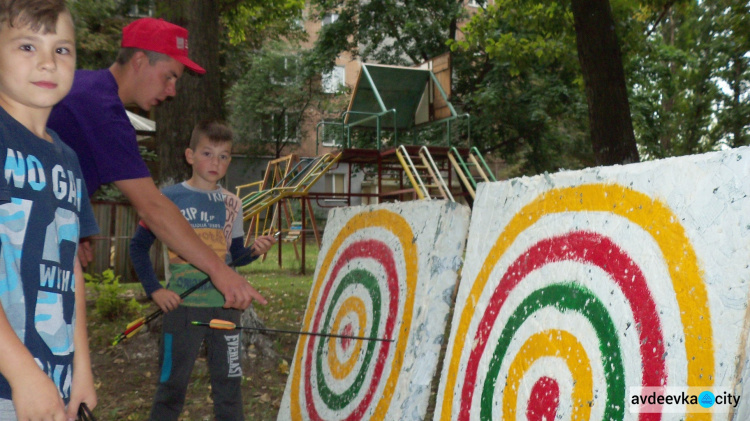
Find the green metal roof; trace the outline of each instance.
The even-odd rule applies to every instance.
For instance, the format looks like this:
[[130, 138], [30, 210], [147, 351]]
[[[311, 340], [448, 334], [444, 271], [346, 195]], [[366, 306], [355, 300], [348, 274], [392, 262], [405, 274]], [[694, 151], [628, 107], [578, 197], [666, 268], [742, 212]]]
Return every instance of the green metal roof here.
[[381, 129], [394, 129], [394, 113], [389, 111], [395, 109], [395, 129], [408, 129], [415, 126], [415, 115], [421, 99], [431, 78], [435, 79], [430, 70], [413, 68], [367, 64], [363, 64], [351, 99], [345, 123], [354, 126], [376, 127], [377, 121], [369, 116], [376, 114], [381, 114]]

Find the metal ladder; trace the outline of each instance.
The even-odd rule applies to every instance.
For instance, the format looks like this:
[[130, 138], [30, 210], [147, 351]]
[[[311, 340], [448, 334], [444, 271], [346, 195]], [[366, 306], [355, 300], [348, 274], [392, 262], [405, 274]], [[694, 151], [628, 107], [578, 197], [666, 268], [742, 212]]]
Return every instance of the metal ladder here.
[[442, 198], [450, 201], [455, 202], [454, 198], [443, 178], [439, 168], [434, 161], [429, 151], [426, 146], [422, 146], [419, 151], [419, 155], [430, 176], [431, 176], [433, 180], [437, 181], [436, 186]]
[[473, 199], [476, 195], [477, 181], [474, 174], [472, 173], [471, 168], [476, 168], [476, 177], [481, 177], [481, 181], [488, 182], [497, 181], [494, 175], [481, 154], [479, 150], [475, 147], [471, 147], [466, 162], [455, 147], [451, 147], [448, 153], [448, 157], [462, 183]]
[[[421, 165], [415, 165], [404, 145], [400, 145], [396, 150], [396, 154], [403, 168], [419, 199], [424, 199], [429, 200], [433, 198], [430, 193], [430, 189], [437, 189], [440, 195], [444, 199], [454, 201], [452, 196], [440, 173], [439, 169], [435, 163], [426, 147], [420, 148], [419, 155], [421, 161]], [[420, 174], [420, 170], [424, 170], [423, 175], [432, 179], [433, 184], [425, 184], [423, 178]]]

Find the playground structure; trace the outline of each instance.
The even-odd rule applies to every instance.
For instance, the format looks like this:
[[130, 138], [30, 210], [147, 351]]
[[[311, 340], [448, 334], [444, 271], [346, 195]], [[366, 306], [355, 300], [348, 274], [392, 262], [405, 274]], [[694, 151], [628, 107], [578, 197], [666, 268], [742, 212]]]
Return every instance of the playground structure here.
[[[363, 64], [347, 108], [336, 121], [321, 121], [316, 128], [316, 154], [320, 145], [340, 149], [338, 153], [326, 153], [314, 158], [302, 158], [290, 155], [269, 161], [263, 181], [237, 186], [237, 195], [242, 199], [243, 219], [250, 222], [246, 243], [256, 236], [282, 230], [283, 238], [293, 243], [296, 256], [302, 263], [301, 272], [305, 272], [305, 233], [308, 223], [320, 247], [320, 235], [313, 214], [312, 199], [321, 208], [332, 207], [320, 199], [340, 199], [339, 205], [352, 206], [352, 198], [360, 198], [362, 204], [373, 204], [385, 202], [435, 199], [464, 202], [472, 206], [478, 182], [496, 181], [494, 174], [478, 149], [471, 145], [470, 115], [458, 114], [448, 99], [450, 92], [450, 55], [442, 55], [418, 68]], [[313, 192], [309, 189], [328, 171], [346, 164], [346, 192]], [[352, 177], [359, 173], [363, 174], [363, 183], [358, 192], [353, 189]], [[290, 203], [299, 202], [300, 219], [294, 218]], [[301, 256], [296, 243], [299, 238], [302, 242]], [[280, 246], [277, 259], [282, 263]]]
[[[343, 150], [339, 163], [349, 165], [348, 191], [344, 194], [314, 193], [317, 198], [333, 195], [346, 197], [349, 206], [353, 197], [360, 197], [370, 204], [397, 200], [426, 199], [463, 200], [471, 206], [478, 182], [496, 180], [493, 173], [477, 148], [471, 146], [471, 127], [469, 114], [458, 114], [449, 100], [451, 79], [450, 56], [446, 54], [438, 57], [417, 68], [366, 64], [362, 64], [347, 110], [336, 121], [321, 121], [316, 128], [317, 145], [338, 145]], [[363, 171], [365, 181], [372, 189], [352, 192], [352, 174]]]
[[[294, 154], [269, 161], [263, 181], [236, 186], [237, 194], [242, 203], [243, 221], [250, 221], [245, 242], [248, 246], [254, 237], [270, 234], [275, 230], [283, 232], [282, 222], [286, 222], [286, 235], [280, 240], [293, 242], [295, 253], [302, 263], [302, 273], [305, 269], [304, 224], [307, 210], [317, 245], [320, 246], [320, 237], [308, 195], [310, 189], [338, 160], [342, 154], [325, 154], [312, 158], [300, 158]], [[294, 221], [289, 202], [296, 199], [300, 202], [301, 222]], [[296, 243], [297, 237], [302, 239], [302, 250], [301, 257]], [[281, 247], [278, 247], [278, 262], [282, 264]], [[258, 188], [243, 196], [241, 190]]]

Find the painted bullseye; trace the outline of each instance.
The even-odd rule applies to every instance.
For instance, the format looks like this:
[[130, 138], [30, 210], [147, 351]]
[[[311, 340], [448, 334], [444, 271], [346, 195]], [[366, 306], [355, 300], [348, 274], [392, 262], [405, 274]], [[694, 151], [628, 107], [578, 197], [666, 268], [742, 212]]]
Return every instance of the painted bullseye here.
[[[642, 365], [643, 385], [667, 385], [667, 373], [664, 358], [664, 340], [651, 291], [640, 270], [626, 254], [607, 238], [593, 233], [576, 233], [541, 241], [530, 248], [501, 274], [502, 278], [487, 299], [487, 308], [477, 313], [476, 304], [486, 292], [485, 288], [498, 263], [520, 235], [541, 219], [557, 213], [600, 212], [616, 215], [639, 227], [653, 238], [663, 256], [679, 310], [686, 354], [691, 357], [686, 363], [687, 385], [711, 387], [714, 380], [713, 334], [705, 284], [694, 250], [678, 218], [660, 201], [641, 193], [618, 185], [592, 184], [554, 189], [537, 197], [512, 217], [490, 250], [468, 292], [454, 328], [456, 333], [447, 363], [441, 420], [455, 416], [461, 420], [469, 420], [479, 361], [499, 311], [508, 295], [530, 271], [556, 261], [567, 260], [596, 265], [609, 274], [626, 298], [637, 323]], [[470, 328], [475, 315], [482, 315], [475, 330]], [[462, 382], [457, 391], [456, 382], [460, 377]], [[462, 359], [467, 361], [465, 369], [461, 368]], [[453, 404], [458, 403], [461, 407], [454, 411]], [[695, 414], [687, 414], [687, 419], [693, 419]], [[567, 242], [578, 239], [578, 244]]]
[[[591, 406], [587, 403], [593, 401], [593, 379], [587, 354], [581, 343], [570, 332], [553, 329], [534, 334], [523, 344], [510, 366], [503, 399], [503, 419], [516, 419], [516, 408], [518, 389], [524, 374], [537, 359], [547, 356], [561, 357], [576, 380], [573, 390], [572, 398], [573, 404], [571, 419], [578, 420], [590, 420]], [[564, 354], [561, 350], [565, 350]]]
[[[497, 315], [505, 303], [508, 293], [531, 272], [551, 262], [563, 260], [571, 260], [593, 264], [608, 272], [624, 293], [634, 314], [635, 320], [641, 327], [639, 332], [644, 384], [666, 384], [666, 363], [662, 357], [664, 353], [664, 343], [654, 303], [641, 272], [628, 256], [607, 238], [597, 234], [585, 232], [575, 232], [545, 240], [533, 245], [515, 261], [511, 264], [491, 296], [488, 307], [480, 321], [475, 340], [479, 343], [470, 354], [467, 366], [466, 379], [462, 393], [462, 407], [469, 413], [474, 389], [468, 385], [475, 383], [480, 358], [483, 352], [490, 332], [495, 323]], [[610, 326], [598, 326], [608, 311], [593, 294], [581, 288], [572, 291], [554, 289], [552, 294], [544, 294], [545, 290], [532, 292], [519, 308], [522, 314], [531, 310], [535, 306], [552, 305], [582, 312], [594, 324], [600, 343], [610, 345], [603, 348], [618, 364], [602, 364], [607, 368], [613, 368], [617, 371], [605, 371], [608, 388], [608, 403], [605, 419], [614, 416], [616, 420], [618, 411], [611, 412], [614, 405], [619, 406], [620, 415], [624, 409], [624, 370], [616, 337], [616, 329], [607, 315]], [[495, 354], [499, 352], [504, 355], [510, 336], [519, 325], [511, 323], [512, 317], [498, 343]], [[498, 377], [502, 359], [493, 361], [488, 372], [488, 379]], [[486, 388], [482, 400], [482, 413], [490, 409]], [[614, 378], [620, 378], [618, 384], [612, 383]], [[459, 419], [469, 419], [467, 414]], [[535, 304], [528, 304], [533, 297]], [[566, 297], [557, 301], [556, 297]], [[489, 419], [483, 414], [482, 419]]]
[[[355, 313], [361, 332], [369, 326], [370, 336], [395, 339], [394, 343], [373, 341], [363, 345], [365, 357], [361, 356], [362, 352], [352, 352], [356, 357], [350, 373], [343, 369], [337, 373], [347, 380], [354, 376], [354, 380], [344, 393], [332, 393], [323, 372], [322, 361], [328, 361], [330, 373], [336, 370], [330, 362], [330, 356], [339, 351], [323, 345], [322, 339], [300, 337], [296, 354], [291, 384], [290, 412], [293, 420], [303, 420], [300, 398], [304, 401], [305, 418], [320, 420], [333, 418], [346, 421], [361, 419], [365, 416], [382, 420], [388, 410], [403, 362], [413, 314], [418, 258], [410, 225], [398, 214], [384, 209], [354, 216], [343, 228], [330, 247], [318, 270], [303, 323], [305, 329], [323, 332], [330, 328], [338, 329], [345, 319], [352, 320]], [[335, 303], [343, 299], [345, 284], [355, 284], [366, 289], [372, 303], [369, 307], [361, 304], [353, 305], [373, 312], [363, 316], [342, 303], [334, 315]], [[359, 233], [383, 228], [399, 241], [395, 246], [379, 240], [369, 239]], [[358, 261], [374, 261], [379, 273], [372, 273], [372, 264], [365, 265], [369, 270], [351, 269], [348, 263]], [[396, 258], [403, 269], [401, 273], [397, 268]], [[343, 267], [351, 271], [340, 276]]]
[[547, 421], [555, 419], [560, 400], [560, 389], [557, 381], [549, 377], [543, 376], [535, 382], [532, 388], [530, 397], [526, 412], [526, 419], [529, 421]]
[[[493, 354], [482, 391], [480, 417], [483, 421], [493, 419], [492, 402], [496, 382], [499, 378], [500, 368], [511, 342], [521, 325], [540, 309], [547, 307], [554, 307], [564, 313], [570, 311], [582, 314], [594, 328], [599, 342], [606, 386], [607, 400], [603, 419], [622, 419], [624, 415], [625, 401], [625, 380], [622, 356], [619, 351], [620, 347], [616, 336], [617, 330], [604, 305], [593, 292], [577, 284], [569, 283], [551, 285], [534, 292], [524, 299], [506, 323]], [[521, 365], [513, 367], [519, 357], [515, 358], [510, 369], [511, 373], [518, 372], [517, 376], [521, 376], [526, 372], [533, 362], [544, 356], [549, 355], [543, 346], [529, 348], [530, 353]], [[516, 411], [518, 384], [510, 382], [510, 375], [503, 392], [503, 415]], [[579, 388], [583, 385], [573, 372], [576, 382], [573, 395], [585, 395]], [[591, 377], [590, 367], [581, 360], [577, 367], [587, 370], [586, 376]], [[567, 348], [559, 348], [560, 355], [552, 356], [565, 356]], [[579, 405], [574, 402], [574, 409]], [[592, 389], [585, 393], [593, 393]], [[522, 377], [517, 377], [518, 383]]]
[[[328, 342], [329, 350], [334, 349], [333, 354], [329, 352], [328, 357], [329, 364], [331, 359], [338, 360], [335, 354], [335, 340], [321, 341], [318, 344], [316, 363], [316, 376], [318, 391], [323, 402], [330, 408], [340, 410], [349, 404], [359, 393], [368, 371], [377, 343], [376, 341], [368, 341], [362, 365], [350, 387], [340, 395], [330, 390], [323, 375], [322, 359], [324, 343]], [[377, 280], [369, 273], [358, 269], [347, 273], [337, 287], [331, 299], [333, 303], [338, 302], [346, 289], [355, 283], [364, 286], [370, 295], [373, 309], [373, 319], [369, 336], [376, 337], [380, 326], [381, 312], [381, 297]], [[346, 300], [340, 308], [339, 315], [343, 311], [347, 311], [347, 305], [358, 306], [360, 311], [364, 312], [364, 303], [360, 298], [352, 297], [352, 301]], [[330, 321], [334, 307], [330, 306], [327, 312], [322, 331], [339, 331], [335, 326], [332, 330]], [[336, 370], [340, 367], [331, 366], [330, 370], [333, 376], [339, 379], [347, 378], [351, 371]], [[356, 364], [357, 360], [356, 356], [350, 359], [352, 367]], [[360, 320], [366, 322], [366, 316]]]
[[[311, 366], [315, 356], [317, 392], [324, 404], [329, 408], [335, 410], [341, 410], [351, 403], [360, 393], [371, 363], [378, 341], [368, 341], [363, 362], [352, 384], [342, 393], [334, 393], [329, 387], [323, 375], [322, 359], [325, 340], [318, 340], [317, 354], [313, 352], [314, 340], [308, 344], [307, 369]], [[376, 336], [380, 327], [381, 309], [381, 296], [377, 279], [370, 273], [359, 269], [355, 269], [345, 275], [337, 286], [331, 298], [332, 303], [338, 302], [346, 289], [355, 284], [364, 286], [370, 296], [373, 312], [370, 336]], [[388, 280], [390, 300], [389, 306], [391, 310], [397, 305], [398, 291], [393, 289], [393, 284], [397, 282], [395, 276], [395, 263], [390, 255], [384, 250], [380, 250], [386, 257], [382, 259]], [[362, 258], [360, 246], [373, 251], [385, 246], [379, 242], [369, 241], [367, 245], [355, 243], [342, 254], [341, 264], [332, 276], [335, 280], [338, 270], [351, 258]], [[318, 323], [313, 324], [315, 331], [330, 331], [332, 313], [334, 306], [329, 307], [321, 330]], [[388, 351], [387, 347], [381, 347], [378, 361], [383, 360]], [[382, 364], [376, 363], [375, 368], [378, 373], [382, 373]], [[322, 302], [327, 302], [328, 289], [324, 293]], [[387, 311], [392, 315], [394, 311]], [[319, 310], [322, 315], [322, 306]], [[333, 340], [328, 343], [335, 344]], [[378, 378], [372, 380], [378, 382]]]
[[[367, 322], [367, 317], [365, 305], [362, 299], [352, 295], [343, 302], [335, 319], [331, 331], [335, 333], [340, 331], [342, 335], [351, 336], [363, 336], [365, 331]], [[346, 378], [356, 364], [362, 345], [363, 341], [341, 338], [339, 341], [343, 349], [347, 350], [349, 346], [353, 346], [354, 348], [346, 360], [342, 362], [337, 353], [336, 341], [328, 341], [328, 361], [331, 373], [334, 378], [338, 380]], [[342, 319], [350, 313], [356, 313], [359, 327], [358, 331], [354, 332], [350, 322], [341, 330]], [[374, 327], [374, 333], [377, 334], [377, 326]]]

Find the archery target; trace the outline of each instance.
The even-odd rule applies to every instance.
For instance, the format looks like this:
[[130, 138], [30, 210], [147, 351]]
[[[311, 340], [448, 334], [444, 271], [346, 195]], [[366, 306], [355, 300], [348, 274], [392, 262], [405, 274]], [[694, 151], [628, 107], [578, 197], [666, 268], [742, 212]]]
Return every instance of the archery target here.
[[[697, 390], [731, 389], [743, 382], [738, 367], [745, 363], [747, 316], [750, 210], [747, 159], [741, 157], [750, 151], [744, 148], [731, 151], [621, 166], [562, 173], [481, 185], [474, 206], [466, 256], [440, 383], [435, 420], [556, 419], [582, 420], [663, 419], [708, 419], [712, 416], [689, 405], [656, 413], [631, 412], [630, 387], [682, 387]], [[713, 414], [716, 420], [728, 414]]]
[[421, 201], [377, 206], [332, 209], [329, 215], [306, 312], [300, 330], [349, 336], [390, 339], [394, 342], [339, 338], [300, 336], [298, 341], [278, 420], [315, 420], [424, 419], [432, 379], [435, 373], [458, 271], [461, 265], [469, 221], [469, 209], [464, 206], [441, 201]]

